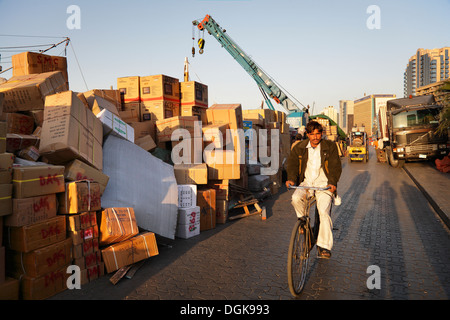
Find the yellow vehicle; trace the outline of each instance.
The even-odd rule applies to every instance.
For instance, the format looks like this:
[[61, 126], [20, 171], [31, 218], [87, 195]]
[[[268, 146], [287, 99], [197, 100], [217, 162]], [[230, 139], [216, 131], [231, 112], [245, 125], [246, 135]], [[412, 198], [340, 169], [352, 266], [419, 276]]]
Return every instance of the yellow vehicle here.
[[364, 127], [354, 127], [351, 132], [349, 136], [349, 146], [347, 147], [348, 161], [350, 162], [354, 161], [358, 161], [367, 162], [369, 158], [369, 154], [367, 142], [367, 134], [365, 131]]

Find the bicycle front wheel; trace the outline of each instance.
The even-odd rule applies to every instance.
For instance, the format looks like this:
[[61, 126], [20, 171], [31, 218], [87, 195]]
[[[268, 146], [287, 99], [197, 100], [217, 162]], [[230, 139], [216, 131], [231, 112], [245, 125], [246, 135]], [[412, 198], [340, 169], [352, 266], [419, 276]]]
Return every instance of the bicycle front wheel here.
[[288, 254], [287, 268], [288, 274], [288, 282], [290, 291], [293, 296], [296, 297], [302, 292], [305, 283], [308, 265], [309, 251], [307, 238], [308, 236], [307, 229], [305, 225], [305, 222], [299, 219], [294, 227], [292, 231]]

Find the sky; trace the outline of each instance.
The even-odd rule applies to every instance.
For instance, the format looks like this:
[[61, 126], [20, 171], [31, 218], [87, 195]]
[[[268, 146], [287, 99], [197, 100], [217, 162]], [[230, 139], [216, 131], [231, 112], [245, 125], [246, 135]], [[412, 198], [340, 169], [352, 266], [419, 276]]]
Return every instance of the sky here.
[[[184, 60], [188, 57], [190, 79], [208, 85], [209, 105], [217, 103], [240, 103], [244, 109], [260, 108], [263, 98], [255, 81], [212, 36], [193, 27], [192, 20], [202, 20], [208, 13], [246, 53], [301, 106], [309, 105], [313, 115], [332, 105], [338, 110], [340, 100], [355, 100], [371, 94], [393, 94], [403, 98], [403, 74], [409, 59], [420, 48], [430, 49], [450, 46], [450, 0], [431, 0], [427, 1], [409, 0], [330, 0], [314, 1], [292, 0], [133, 0], [125, 1], [109, 0], [71, 1], [61, 0], [0, 0], [0, 64], [4, 70], [11, 67], [11, 56], [16, 53], [46, 49], [68, 37], [70, 42], [69, 46], [60, 45], [46, 52], [47, 55], [67, 55], [70, 91], [82, 92], [94, 89], [117, 89], [117, 77], [142, 76], [162, 74], [183, 80]], [[200, 55], [197, 45], [199, 36], [205, 39], [204, 53]], [[0, 75], [8, 80], [13, 75], [10, 70]], [[76, 5], [80, 11], [70, 11], [72, 5]], [[193, 44], [197, 51], [193, 58], [191, 52]], [[277, 110], [284, 110], [273, 101]]]

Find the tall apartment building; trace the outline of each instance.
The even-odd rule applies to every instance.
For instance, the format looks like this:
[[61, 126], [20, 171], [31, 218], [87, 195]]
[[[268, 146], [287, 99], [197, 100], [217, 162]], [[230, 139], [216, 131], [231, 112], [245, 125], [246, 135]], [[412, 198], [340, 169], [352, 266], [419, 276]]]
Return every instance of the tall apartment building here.
[[415, 55], [410, 58], [404, 73], [404, 96], [407, 97], [411, 95], [415, 96], [418, 88], [449, 78], [450, 74], [450, 64], [449, 60], [450, 52], [450, 47], [445, 47], [438, 49], [418, 49]]
[[347, 135], [349, 131], [350, 130], [348, 129], [353, 127], [354, 119], [354, 101], [352, 100], [340, 100], [339, 103], [339, 126]]

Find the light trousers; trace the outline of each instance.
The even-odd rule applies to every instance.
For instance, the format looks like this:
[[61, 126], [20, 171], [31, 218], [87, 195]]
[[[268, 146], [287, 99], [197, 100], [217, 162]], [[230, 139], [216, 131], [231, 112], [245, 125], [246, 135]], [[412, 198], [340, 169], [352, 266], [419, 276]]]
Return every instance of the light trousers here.
[[333, 197], [332, 193], [329, 191], [317, 191], [301, 189], [296, 189], [292, 196], [291, 202], [296, 212], [298, 218], [304, 217], [305, 213], [305, 209], [306, 193], [312, 194], [314, 191], [316, 199], [316, 205], [318, 209], [320, 219], [320, 223], [318, 236], [317, 243], [316, 243], [319, 247], [331, 250], [333, 246], [332, 221], [330, 216]]

